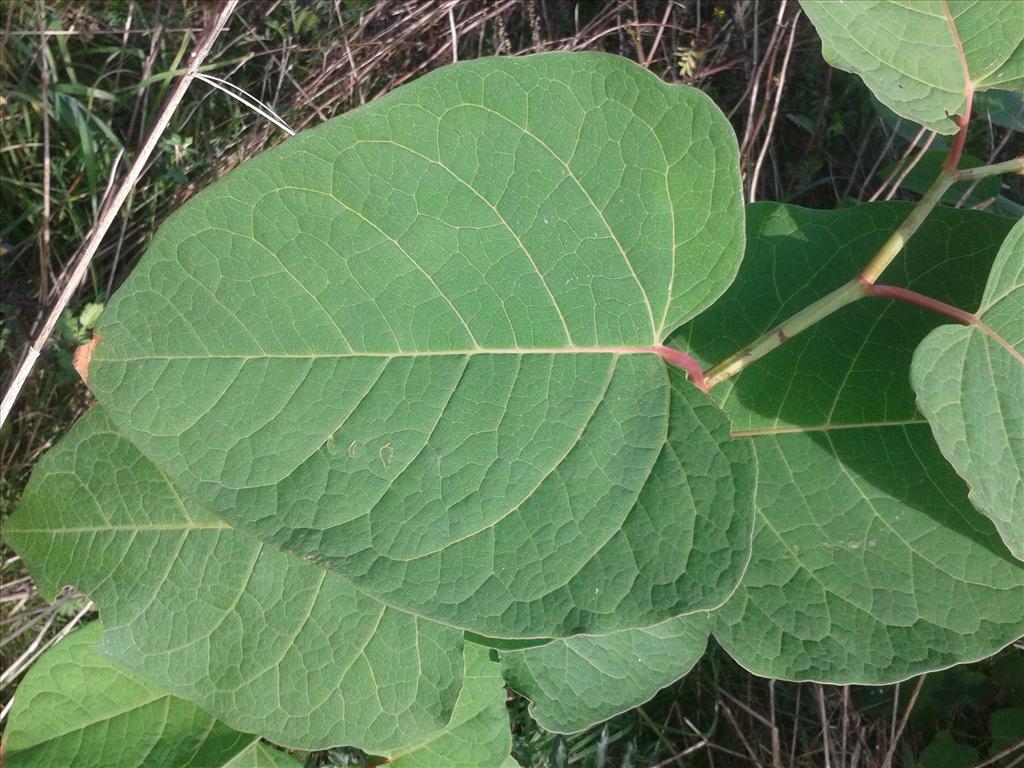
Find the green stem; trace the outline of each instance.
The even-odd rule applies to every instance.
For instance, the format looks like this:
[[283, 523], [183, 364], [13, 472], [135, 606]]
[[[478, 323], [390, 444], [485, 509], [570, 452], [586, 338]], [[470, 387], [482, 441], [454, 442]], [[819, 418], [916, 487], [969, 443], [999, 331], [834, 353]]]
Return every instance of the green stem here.
[[859, 275], [867, 284], [873, 284], [891, 263], [952, 185], [957, 179], [956, 172], [944, 170], [939, 175], [907, 217], [882, 246], [865, 269]]
[[791, 338], [842, 307], [867, 295], [865, 285], [856, 278], [801, 310], [746, 347], [707, 371], [704, 388], [709, 389], [735, 375]]
[[850, 303], [869, 295], [871, 287], [896, 257], [951, 186], [957, 181], [974, 180], [1005, 173], [1024, 173], [1024, 156], [1006, 162], [956, 171], [943, 170], [906, 218], [876, 253], [866, 268], [854, 279], [800, 311], [760, 337], [749, 345], [708, 370], [703, 389], [707, 390], [734, 376], [781, 345], [789, 339]]
[[990, 176], [1011, 173], [1024, 174], [1024, 155], [1023, 155], [1001, 163], [958, 170], [955, 175], [957, 181], [966, 180], [979, 180]]

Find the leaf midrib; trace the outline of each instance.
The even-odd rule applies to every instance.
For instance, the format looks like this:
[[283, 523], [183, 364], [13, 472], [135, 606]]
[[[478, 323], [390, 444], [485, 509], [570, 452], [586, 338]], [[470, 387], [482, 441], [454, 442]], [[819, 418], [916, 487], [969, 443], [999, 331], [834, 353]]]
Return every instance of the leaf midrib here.
[[264, 353], [249, 355], [221, 355], [205, 354], [183, 355], [144, 355], [122, 358], [97, 358], [97, 363], [137, 362], [143, 360], [183, 360], [210, 359], [227, 360], [298, 359], [303, 360], [351, 358], [384, 358], [388, 359], [412, 357], [461, 357], [495, 355], [556, 355], [601, 354], [619, 355], [632, 354], [649, 354], [661, 356], [655, 344], [649, 346], [595, 346], [573, 347], [521, 348], [483, 348], [448, 350], [406, 351], [290, 354]]

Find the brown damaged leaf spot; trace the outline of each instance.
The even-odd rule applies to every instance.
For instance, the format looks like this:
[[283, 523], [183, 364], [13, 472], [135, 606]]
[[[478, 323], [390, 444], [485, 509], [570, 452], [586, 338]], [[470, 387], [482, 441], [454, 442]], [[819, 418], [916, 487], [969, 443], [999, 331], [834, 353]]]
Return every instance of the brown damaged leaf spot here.
[[93, 352], [97, 345], [101, 340], [101, 336], [97, 333], [88, 342], [77, 347], [73, 354], [73, 367], [79, 375], [84, 383], [88, 385], [89, 368], [91, 361]]

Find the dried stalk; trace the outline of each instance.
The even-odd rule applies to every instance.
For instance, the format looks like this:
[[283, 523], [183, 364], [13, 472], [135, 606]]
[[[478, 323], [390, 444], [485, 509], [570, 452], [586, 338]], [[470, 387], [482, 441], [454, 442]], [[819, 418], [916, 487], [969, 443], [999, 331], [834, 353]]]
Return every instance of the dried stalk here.
[[225, 0], [200, 38], [190, 57], [188, 67], [168, 96], [154, 124], [139, 150], [137, 157], [108, 204], [104, 205], [93, 229], [77, 255], [73, 269], [37, 336], [29, 346], [18, 370], [0, 405], [0, 428], [5, 423], [27, 379], [64, 310], [72, 298], [85, 275], [94, 255], [125, 201], [137, 183], [153, 152], [190, 85], [237, 4], [239, 0]]

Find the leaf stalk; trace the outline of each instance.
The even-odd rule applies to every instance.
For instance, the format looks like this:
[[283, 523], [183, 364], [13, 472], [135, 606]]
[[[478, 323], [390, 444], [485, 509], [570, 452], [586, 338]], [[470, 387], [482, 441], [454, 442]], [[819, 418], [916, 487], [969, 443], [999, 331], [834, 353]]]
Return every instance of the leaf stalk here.
[[1013, 174], [1024, 174], [1024, 154], [1010, 160], [999, 163], [958, 170], [955, 175], [957, 181], [972, 180], [978, 180], [992, 176], [1010, 173]]
[[[734, 376], [790, 339], [844, 306], [869, 295], [906, 299], [892, 294], [892, 287], [875, 287], [875, 283], [895, 258], [954, 183], [965, 180], [975, 180], [1006, 173], [1024, 173], [1024, 155], [1005, 162], [961, 170], [943, 170], [905, 219], [876, 253], [867, 266], [856, 278], [798, 312], [757, 339], [749, 345], [709, 369], [705, 375], [702, 389], [708, 390]], [[961, 322], [966, 321], [948, 312], [943, 312]]]
[[875, 297], [888, 298], [912, 304], [947, 317], [966, 326], [977, 328], [1005, 349], [1020, 362], [1024, 365], [1024, 356], [1019, 352], [1005, 339], [982, 320], [980, 316], [954, 306], [942, 301], [908, 289], [889, 285], [871, 285], [866, 287], [867, 295]]

